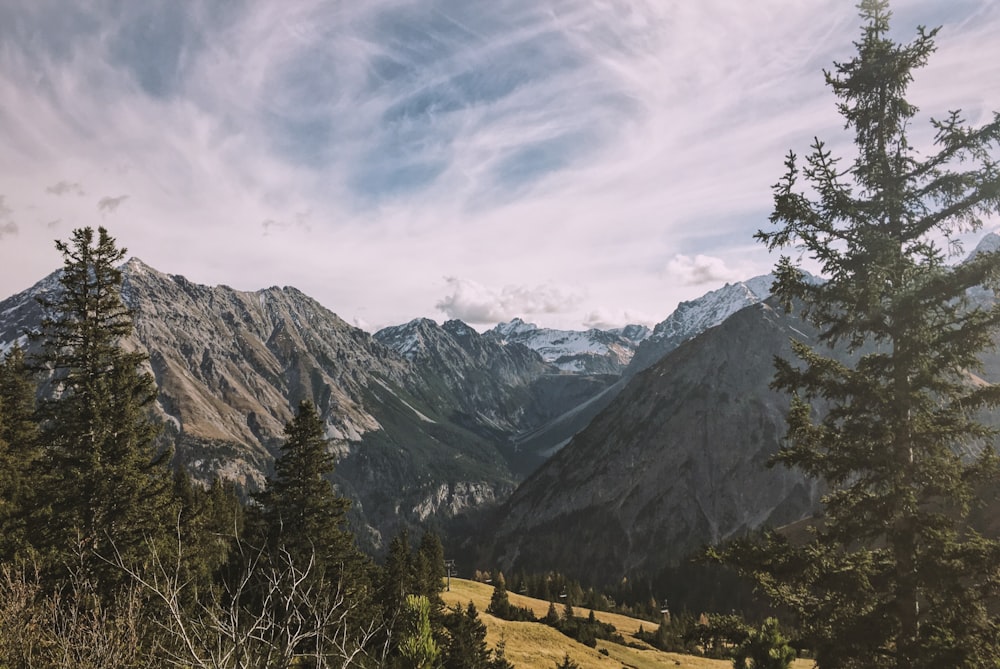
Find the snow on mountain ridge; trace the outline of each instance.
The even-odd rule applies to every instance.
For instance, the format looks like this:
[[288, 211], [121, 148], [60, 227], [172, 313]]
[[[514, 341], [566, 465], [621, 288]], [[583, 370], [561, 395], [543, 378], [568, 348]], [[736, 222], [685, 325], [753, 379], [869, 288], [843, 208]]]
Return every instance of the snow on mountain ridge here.
[[686, 339], [720, 323], [741, 309], [761, 301], [770, 295], [770, 288], [775, 276], [768, 274], [743, 281], [725, 285], [694, 300], [681, 302], [675, 311], [663, 321], [656, 325], [650, 338], [654, 340], [669, 337], [681, 337]]
[[[628, 326], [617, 331], [613, 330], [605, 331], [594, 328], [584, 331], [559, 330], [539, 327], [516, 318], [508, 323], [499, 324], [485, 334], [503, 343], [519, 343], [538, 352], [545, 361], [554, 364], [563, 372], [576, 373], [586, 373], [595, 371], [595, 364], [601, 359], [600, 368], [618, 368], [626, 366], [631, 359], [639, 341], [649, 335], [649, 330], [643, 326]], [[628, 336], [623, 332], [627, 330]]]

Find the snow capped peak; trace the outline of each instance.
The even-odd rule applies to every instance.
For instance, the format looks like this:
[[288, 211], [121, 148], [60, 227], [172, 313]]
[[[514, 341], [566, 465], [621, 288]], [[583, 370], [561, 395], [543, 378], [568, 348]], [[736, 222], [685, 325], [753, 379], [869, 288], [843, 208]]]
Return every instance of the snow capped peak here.
[[535, 331], [539, 329], [537, 325], [533, 323], [528, 323], [518, 317], [516, 317], [508, 323], [499, 323], [492, 330], [500, 339], [504, 340], [526, 334]]
[[1000, 235], [992, 232], [985, 235], [979, 242], [974, 250], [970, 253], [966, 259], [966, 261], [970, 260], [980, 253], [991, 253], [1000, 250]]
[[616, 328], [608, 331], [622, 337], [636, 344], [638, 344], [652, 334], [652, 330], [648, 327], [644, 325], [634, 324], [630, 324], [620, 328]]
[[766, 274], [749, 279], [742, 282], [758, 300], [763, 300], [770, 296], [773, 283], [775, 279], [774, 274]]

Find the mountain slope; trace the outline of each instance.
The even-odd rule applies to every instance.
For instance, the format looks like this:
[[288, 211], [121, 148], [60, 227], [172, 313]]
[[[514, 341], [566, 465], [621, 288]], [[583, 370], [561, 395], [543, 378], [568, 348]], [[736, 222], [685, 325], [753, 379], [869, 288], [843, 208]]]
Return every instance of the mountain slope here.
[[[436, 378], [293, 288], [273, 288], [252, 292], [197, 285], [181, 277], [163, 274], [134, 259], [124, 266], [123, 297], [136, 313], [135, 336], [124, 345], [147, 351], [159, 389], [157, 410], [165, 425], [163, 441], [175, 449], [177, 459], [204, 481], [219, 474], [252, 489], [260, 484], [281, 439], [283, 426], [301, 399], [315, 402], [338, 460], [334, 480], [341, 492], [354, 500], [353, 519], [364, 543], [377, 547], [399, 525], [492, 502], [512, 490], [513, 477], [495, 441], [482, 437], [488, 430], [471, 419], [469, 426], [453, 420], [465, 393]], [[5, 347], [39, 325], [42, 314], [34, 296], [58, 289], [57, 272], [29, 290], [0, 302], [0, 341]], [[498, 382], [498, 392], [518, 390], [515, 377], [510, 387]], [[474, 415], [490, 418], [488, 408]]]
[[743, 309], [723, 323], [680, 346], [658, 363], [636, 376], [594, 421], [516, 490], [501, 511], [495, 551], [503, 568], [543, 569], [556, 567], [578, 577], [598, 582], [613, 582], [627, 574], [648, 573], [682, 557], [707, 542], [722, 540], [766, 522], [784, 524], [813, 510], [819, 491], [798, 473], [764, 466], [783, 435], [788, 398], [769, 389], [774, 355], [790, 355], [789, 338], [812, 340], [812, 329], [763, 303]]
[[657, 324], [650, 335], [638, 346], [626, 374], [630, 376], [648, 367], [685, 341], [721, 323], [741, 309], [764, 300], [769, 296], [774, 277], [769, 274], [726, 285], [693, 300], [683, 302], [663, 321]]
[[[620, 377], [600, 392], [535, 429], [518, 434], [515, 440], [518, 448], [525, 452], [547, 457], [566, 445], [572, 437], [586, 428], [596, 416], [607, 408], [635, 375], [655, 363], [684, 342], [721, 323], [729, 317], [747, 306], [758, 303], [769, 294], [773, 275], [764, 275], [746, 281], [727, 285], [693, 300], [681, 303], [665, 320], [657, 324], [652, 332], [645, 328], [627, 327], [619, 334], [633, 344], [627, 363], [616, 368]], [[535, 327], [518, 319], [509, 324], [502, 324], [493, 331], [508, 337], [517, 336], [529, 346], [540, 346]], [[512, 329], [513, 335], [504, 334]]]

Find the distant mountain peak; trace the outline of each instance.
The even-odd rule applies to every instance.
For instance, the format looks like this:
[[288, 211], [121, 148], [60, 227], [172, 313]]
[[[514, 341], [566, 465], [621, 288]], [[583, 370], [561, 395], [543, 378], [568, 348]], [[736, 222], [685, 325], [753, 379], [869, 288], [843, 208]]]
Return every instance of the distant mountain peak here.
[[492, 331], [501, 339], [506, 339], [538, 330], [537, 324], [525, 322], [521, 317], [516, 317], [507, 323], [500, 323], [494, 327]]
[[970, 260], [980, 253], [991, 253], [1000, 250], [1000, 235], [991, 231], [981, 239], [974, 250], [967, 256], [966, 261]]

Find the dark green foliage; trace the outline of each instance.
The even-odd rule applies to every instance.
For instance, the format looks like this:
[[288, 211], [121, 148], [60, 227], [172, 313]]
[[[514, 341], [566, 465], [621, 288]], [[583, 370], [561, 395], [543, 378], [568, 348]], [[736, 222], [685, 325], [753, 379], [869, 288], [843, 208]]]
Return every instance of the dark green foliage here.
[[494, 584], [494, 590], [491, 596], [491, 600], [486, 612], [505, 620], [534, 622], [536, 619], [531, 608], [527, 607], [520, 607], [510, 604], [509, 597], [506, 588], [505, 580], [502, 574], [498, 574]]
[[700, 647], [703, 654], [709, 657], [722, 658], [731, 658], [735, 649], [741, 646], [748, 637], [749, 633], [749, 628], [742, 618], [734, 614], [714, 614], [707, 617], [707, 624], [698, 624], [688, 628], [684, 635], [687, 641]]
[[274, 556], [283, 553], [296, 564], [304, 566], [312, 560], [312, 577], [332, 583], [347, 583], [364, 586], [362, 574], [364, 567], [361, 556], [346, 525], [346, 517], [349, 501], [337, 495], [327, 477], [333, 472], [334, 460], [329, 451], [322, 421], [311, 402], [305, 400], [299, 404], [295, 418], [284, 427], [286, 440], [275, 463], [274, 477], [268, 480], [265, 490], [253, 496], [259, 505], [259, 521], [268, 551]]
[[[823, 518], [806, 544], [793, 544], [773, 535], [762, 545], [743, 542], [727, 552], [727, 558], [753, 577], [775, 601], [795, 612], [820, 669], [870, 667], [873, 663], [902, 668], [995, 666], [1000, 660], [1000, 629], [989, 610], [997, 594], [1000, 543], [979, 536], [967, 522], [980, 484], [998, 480], [997, 460], [991, 447], [993, 432], [978, 422], [979, 411], [1000, 405], [1000, 387], [971, 383], [969, 375], [1000, 324], [1000, 308], [974, 303], [967, 289], [1000, 286], [1000, 256], [987, 252], [956, 266], [947, 264], [947, 245], [960, 233], [981, 228], [981, 218], [1000, 211], [1000, 174], [995, 159], [1000, 142], [1000, 114], [980, 128], [968, 127], [957, 111], [933, 123], [936, 153], [916, 151], [907, 135], [917, 109], [904, 98], [913, 73], [933, 53], [935, 32], [920, 28], [912, 44], [898, 44], [890, 39], [888, 2], [865, 0], [859, 5], [864, 24], [856, 56], [825, 75], [848, 127], [854, 132], [856, 158], [845, 166], [817, 139], [802, 168], [794, 153], [786, 161], [787, 173], [774, 188], [773, 231], [756, 235], [771, 249], [791, 247], [820, 264], [827, 282], [810, 283], [788, 256], [779, 261], [774, 292], [787, 308], [798, 307], [819, 329], [822, 344], [850, 350], [850, 359], [795, 342], [796, 361], [779, 360], [774, 386], [793, 395], [787, 442], [775, 460], [823, 480], [828, 487]], [[811, 403], [821, 400], [828, 410], [816, 417]]]
[[444, 626], [447, 631], [448, 639], [443, 656], [443, 669], [487, 669], [490, 665], [490, 654], [486, 642], [486, 627], [479, 618], [475, 607], [470, 601], [464, 611], [456, 605], [444, 618]]
[[760, 628], [754, 628], [750, 630], [746, 638], [740, 645], [734, 657], [734, 669], [788, 669], [796, 656], [796, 651], [788, 644], [788, 639], [781, 634], [779, 623], [776, 618], [768, 618]]
[[[191, 478], [185, 470], [181, 469], [174, 473], [173, 493], [179, 508], [178, 515], [178, 543], [164, 551], [181, 566], [183, 579], [194, 586], [194, 590], [204, 592], [212, 587], [220, 569], [225, 568], [233, 550], [234, 537], [243, 536], [244, 513], [235, 485], [217, 480], [207, 489], [193, 483]], [[176, 555], [177, 549], [181, 550], [181, 555]]]
[[390, 639], [399, 639], [403, 622], [403, 605], [408, 595], [414, 594], [416, 587], [415, 570], [409, 542], [408, 532], [404, 529], [390, 542], [388, 554], [378, 577], [378, 602], [381, 610], [381, 614], [387, 625], [387, 631]]
[[[547, 623], [565, 635], [591, 648], [596, 647], [597, 640], [604, 640], [623, 645], [625, 644], [625, 640], [612, 624], [597, 620], [593, 612], [586, 618], [573, 615], [572, 608], [567, 606], [568, 614], [565, 610], [563, 616], [557, 619], [554, 624]], [[551, 616], [547, 615], [541, 622], [547, 622]], [[550, 607], [550, 614], [554, 611], [554, 607]]]
[[39, 454], [38, 429], [35, 420], [35, 385], [27, 368], [23, 351], [19, 346], [15, 346], [5, 355], [0, 367], [0, 562], [12, 561], [27, 543], [27, 518], [34, 503], [32, 499], [35, 489], [33, 482]]
[[550, 626], [554, 626], [559, 622], [560, 618], [554, 602], [551, 602], [546, 614], [541, 621], [545, 624]]
[[569, 657], [568, 653], [566, 653], [562, 661], [556, 663], [556, 669], [580, 669], [580, 665], [574, 661]]
[[635, 638], [639, 639], [663, 651], [697, 654], [703, 654], [715, 657], [723, 657], [709, 652], [702, 653], [698, 647], [699, 639], [698, 633], [702, 626], [697, 625], [693, 617], [687, 614], [675, 616], [669, 615], [661, 615], [661, 622], [653, 632], [647, 632], [642, 629], [635, 634]]
[[105, 561], [118, 555], [126, 562], [142, 562], [152, 545], [172, 534], [176, 518], [169, 494], [170, 479], [166, 464], [169, 454], [155, 453], [154, 442], [158, 429], [149, 414], [156, 390], [152, 376], [142, 370], [146, 355], [122, 347], [133, 328], [132, 314], [121, 299], [121, 273], [116, 266], [126, 254], [105, 231], [86, 228], [74, 231], [71, 243], [56, 243], [65, 260], [56, 298], [41, 303], [50, 315], [42, 322], [42, 351], [35, 363], [48, 376], [51, 392], [41, 406], [43, 451], [38, 465], [45, 473], [33, 520], [39, 530], [29, 538], [53, 566], [71, 563], [109, 583], [118, 575]]
[[414, 586], [417, 593], [427, 596], [434, 605], [441, 605], [440, 594], [444, 587], [445, 570], [444, 559], [444, 552], [440, 537], [432, 531], [426, 531], [422, 537], [416, 555], [414, 567], [415, 582]]
[[506, 657], [505, 651], [506, 645], [505, 639], [501, 638], [498, 642], [493, 652], [493, 656], [488, 665], [489, 669], [514, 669], [514, 666]]

